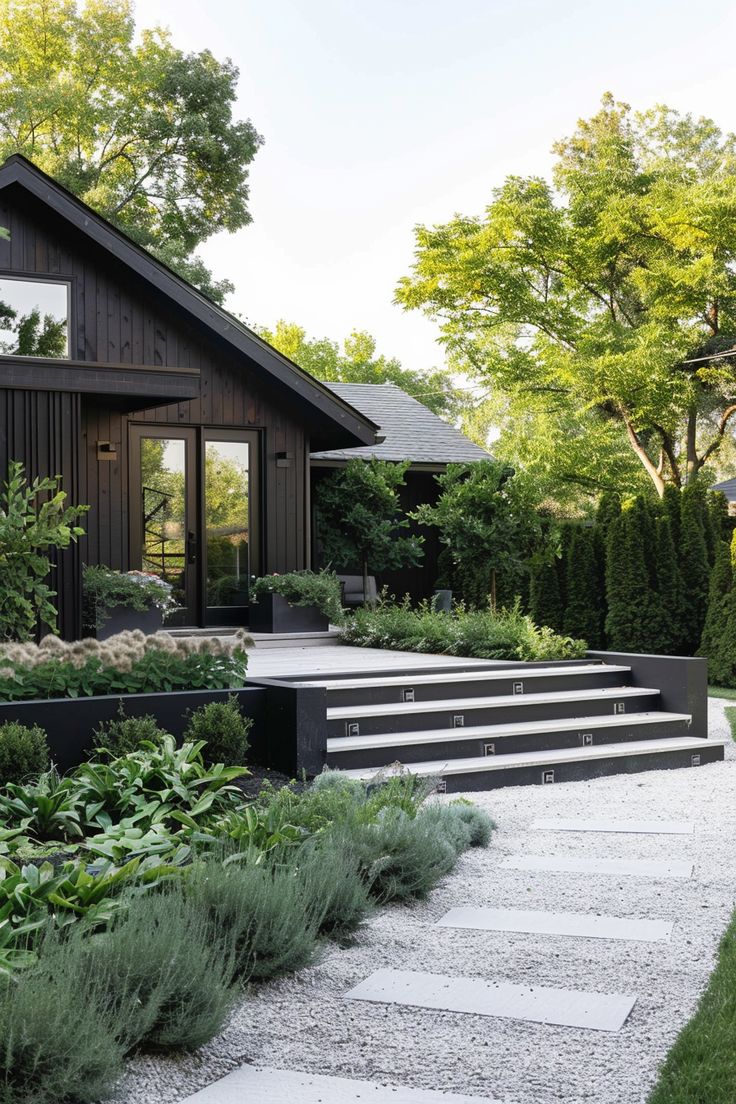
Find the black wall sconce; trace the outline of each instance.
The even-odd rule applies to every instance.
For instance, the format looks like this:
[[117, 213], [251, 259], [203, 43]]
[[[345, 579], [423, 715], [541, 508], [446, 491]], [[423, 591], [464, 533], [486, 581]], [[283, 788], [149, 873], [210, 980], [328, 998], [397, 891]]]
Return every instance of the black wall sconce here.
[[116, 461], [118, 457], [116, 445], [112, 442], [108, 441], [96, 441], [97, 461]]
[[291, 467], [293, 462], [294, 454], [289, 452], [278, 452], [276, 455], [276, 467]]

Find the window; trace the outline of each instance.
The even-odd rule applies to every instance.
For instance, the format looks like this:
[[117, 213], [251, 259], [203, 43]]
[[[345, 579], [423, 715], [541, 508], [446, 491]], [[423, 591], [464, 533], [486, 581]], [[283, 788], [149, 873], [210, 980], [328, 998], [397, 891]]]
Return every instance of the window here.
[[46, 281], [0, 276], [0, 354], [54, 358], [69, 358], [68, 332], [69, 302], [69, 285], [65, 282]]

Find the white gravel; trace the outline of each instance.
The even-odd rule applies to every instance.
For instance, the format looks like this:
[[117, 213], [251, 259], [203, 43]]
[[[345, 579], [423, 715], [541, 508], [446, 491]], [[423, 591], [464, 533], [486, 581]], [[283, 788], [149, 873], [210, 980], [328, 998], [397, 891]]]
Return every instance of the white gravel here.
[[[142, 1057], [131, 1060], [118, 1099], [128, 1104], [164, 1104], [181, 1100], [244, 1062], [493, 1097], [507, 1104], [551, 1104], [556, 1101], [604, 1104], [644, 1104], [669, 1047], [692, 1014], [712, 969], [719, 940], [733, 911], [736, 882], [736, 751], [727, 745], [727, 761], [695, 769], [661, 771], [543, 787], [517, 787], [470, 795], [493, 815], [499, 826], [489, 850], [470, 852], [425, 903], [411, 908], [392, 907], [377, 914], [352, 948], [327, 950], [318, 965], [263, 989], [240, 1005], [226, 1031], [195, 1055], [163, 1059]], [[638, 1000], [629, 1020], [617, 1034], [343, 1000], [344, 993], [381, 966], [611, 992], [637, 992]], [[589, 912], [675, 921], [674, 936], [668, 945], [448, 929], [434, 924], [451, 907], [464, 905]], [[532, 873], [499, 867], [503, 857], [525, 853], [617, 858], [674, 858], [694, 861], [694, 877], [688, 881], [599, 875]], [[526, 831], [534, 818], [544, 816], [619, 819], [682, 819], [695, 821], [694, 836], [586, 834]], [[722, 702], [711, 700], [711, 735], [727, 734]]]

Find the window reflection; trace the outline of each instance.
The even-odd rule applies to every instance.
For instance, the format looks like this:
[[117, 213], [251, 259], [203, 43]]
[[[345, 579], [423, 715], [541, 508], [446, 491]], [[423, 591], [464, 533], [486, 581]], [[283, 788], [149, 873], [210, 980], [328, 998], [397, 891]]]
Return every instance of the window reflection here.
[[49, 281], [39, 281], [2, 277], [0, 281], [0, 354], [60, 358], [68, 358], [68, 284]]
[[207, 606], [212, 607], [232, 607], [248, 605], [249, 555], [249, 447], [246, 442], [208, 440], [205, 445], [205, 497], [206, 583]]
[[140, 444], [141, 451], [142, 527], [143, 538], [141, 552], [142, 570], [159, 575], [173, 586], [173, 596], [179, 606], [185, 606], [186, 538], [186, 443], [183, 439], [142, 438]]

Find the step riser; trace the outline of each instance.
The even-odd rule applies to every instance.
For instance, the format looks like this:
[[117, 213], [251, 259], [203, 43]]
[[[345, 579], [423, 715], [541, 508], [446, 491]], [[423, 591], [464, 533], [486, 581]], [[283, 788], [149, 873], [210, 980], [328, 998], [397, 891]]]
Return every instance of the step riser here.
[[[651, 770], [687, 768], [697, 771], [698, 767], [691, 767], [692, 751], [670, 751], [665, 753], [653, 751], [652, 754], [643, 754], [554, 765], [554, 783], [578, 781], [625, 773], [637, 773]], [[542, 784], [542, 768], [535, 766], [514, 768], [501, 771], [474, 772], [463, 775], [447, 775], [444, 779], [447, 794], [484, 791], [511, 786]], [[703, 739], [703, 748], [700, 752], [700, 766], [724, 760], [724, 750], [722, 745], [714, 745]]]
[[616, 729], [606, 728], [595, 730], [590, 724], [580, 731], [546, 732], [503, 736], [495, 739], [490, 734], [482, 738], [471, 738], [455, 741], [431, 742], [376, 748], [334, 751], [327, 754], [327, 765], [339, 769], [354, 769], [387, 766], [396, 762], [407, 764], [432, 760], [447, 761], [486, 755], [486, 744], [494, 744], [496, 759], [506, 754], [585, 747], [584, 735], [592, 734], [592, 746], [636, 740], [654, 740], [689, 735], [687, 721], [633, 725]]
[[368, 717], [329, 719], [327, 725], [328, 737], [342, 737], [352, 735], [345, 725], [358, 723], [360, 736], [457, 727], [453, 718], [458, 715], [464, 716], [464, 727], [564, 718], [569, 719], [578, 709], [581, 716], [612, 716], [616, 711], [614, 707], [619, 702], [624, 705], [624, 712], [649, 712], [659, 709], [659, 692], [619, 700], [612, 696], [601, 700], [591, 699], [569, 702], [563, 700], [543, 703], [526, 702], [503, 706], [472, 706], [472, 698], [451, 710], [416, 711]]
[[448, 699], [483, 697], [498, 695], [513, 695], [517, 684], [521, 682], [526, 693], [541, 693], [614, 687], [622, 684], [621, 672], [602, 672], [593, 674], [561, 675], [548, 675], [536, 678], [500, 678], [474, 681], [464, 681], [462, 675], [448, 676], [446, 681], [428, 684], [415, 684], [408, 675], [405, 684], [347, 689], [327, 688], [328, 707], [403, 703], [405, 690], [413, 690], [415, 703]]

